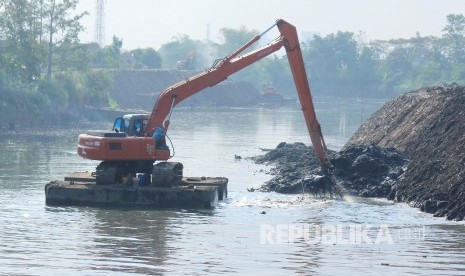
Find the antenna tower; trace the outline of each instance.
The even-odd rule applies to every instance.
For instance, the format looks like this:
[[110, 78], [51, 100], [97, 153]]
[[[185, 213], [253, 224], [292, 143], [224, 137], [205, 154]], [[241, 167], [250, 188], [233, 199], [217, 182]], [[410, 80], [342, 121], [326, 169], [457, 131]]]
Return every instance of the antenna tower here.
[[95, 29], [94, 40], [102, 49], [105, 45], [105, 0], [96, 0], [96, 8], [95, 25]]

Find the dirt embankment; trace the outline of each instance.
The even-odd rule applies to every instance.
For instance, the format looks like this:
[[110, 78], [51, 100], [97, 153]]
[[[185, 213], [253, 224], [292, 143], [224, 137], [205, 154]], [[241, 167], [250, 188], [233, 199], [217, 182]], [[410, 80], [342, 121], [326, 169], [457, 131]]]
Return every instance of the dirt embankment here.
[[275, 164], [276, 168], [271, 172], [277, 175], [258, 190], [288, 193], [299, 193], [303, 191], [318, 192], [336, 182], [349, 193], [369, 197], [382, 197], [410, 204], [436, 216], [445, 216], [449, 219], [463, 220], [465, 216], [465, 131], [465, 86], [450, 85], [426, 88], [403, 95], [387, 103], [366, 122], [353, 136], [339, 153], [330, 152], [330, 158], [334, 167], [332, 177], [323, 175], [318, 169], [318, 163], [311, 149], [302, 145], [282, 143], [274, 150], [260, 157], [253, 158], [260, 163]]
[[402, 153], [410, 160], [406, 170], [402, 177], [395, 186], [395, 192], [388, 197], [397, 201], [408, 202], [426, 212], [433, 213], [437, 216], [445, 216], [449, 219], [463, 220], [465, 215], [465, 86], [449, 85], [426, 88], [403, 95], [389, 102], [371, 117], [353, 136], [348, 142], [346, 147], [363, 143], [373, 143], [383, 147], [393, 147]]

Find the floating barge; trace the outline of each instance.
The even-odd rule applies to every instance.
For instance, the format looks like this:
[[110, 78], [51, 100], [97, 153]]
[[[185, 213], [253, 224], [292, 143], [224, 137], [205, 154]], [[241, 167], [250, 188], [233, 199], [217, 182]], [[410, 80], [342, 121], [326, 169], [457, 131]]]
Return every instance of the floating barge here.
[[168, 187], [163, 187], [157, 186], [152, 183], [139, 185], [140, 179], [135, 177], [131, 179], [125, 184], [116, 183], [112, 184], [104, 185], [97, 184], [95, 175], [89, 172], [78, 172], [65, 177], [63, 181], [59, 180], [53, 181], [45, 185], [45, 190], [46, 204], [54, 206], [103, 206], [126, 207], [163, 208], [214, 208], [218, 201], [224, 200], [227, 196], [227, 187], [228, 179], [221, 177], [183, 177], [181, 181], [176, 185]]

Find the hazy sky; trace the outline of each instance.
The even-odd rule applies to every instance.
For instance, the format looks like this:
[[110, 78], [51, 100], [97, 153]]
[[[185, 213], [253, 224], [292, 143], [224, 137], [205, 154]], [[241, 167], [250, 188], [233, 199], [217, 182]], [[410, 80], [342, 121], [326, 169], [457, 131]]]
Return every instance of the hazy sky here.
[[[178, 34], [187, 34], [190, 38], [204, 40], [207, 36], [207, 24], [210, 24], [210, 39], [217, 41], [219, 37], [219, 29], [224, 27], [238, 28], [242, 26], [260, 31], [264, 30], [274, 23], [276, 19], [281, 18], [296, 26], [302, 39], [302, 32], [314, 32], [323, 35], [339, 31], [364, 32], [367, 39], [409, 38], [416, 35], [417, 30], [422, 36], [433, 35], [439, 36], [446, 23], [446, 14], [465, 14], [465, 0], [162, 0], [106, 0], [105, 21], [106, 44], [110, 43], [113, 35], [123, 39], [123, 49], [150, 47], [157, 49]], [[82, 22], [87, 30], [81, 36], [81, 42], [93, 42], [95, 19], [95, 0], [80, 0], [77, 10], [91, 13]]]

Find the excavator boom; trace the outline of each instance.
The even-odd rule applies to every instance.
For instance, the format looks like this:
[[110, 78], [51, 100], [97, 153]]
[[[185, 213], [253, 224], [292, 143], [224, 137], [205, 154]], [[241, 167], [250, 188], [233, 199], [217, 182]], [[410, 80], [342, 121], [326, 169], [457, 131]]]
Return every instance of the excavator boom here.
[[301, 51], [296, 27], [281, 19], [276, 21], [276, 25], [280, 31], [281, 36], [267, 45], [241, 56], [238, 55], [251, 45], [259, 40], [262, 35], [258, 35], [251, 40], [235, 52], [218, 63], [208, 70], [200, 74], [196, 75], [168, 88], [160, 94], [152, 111], [147, 128], [148, 136], [152, 135], [155, 128], [161, 126], [174, 106], [202, 90], [225, 80], [229, 76], [246, 67], [281, 49], [284, 45], [285, 48], [306, 123], [313, 147], [323, 170], [329, 169], [331, 165], [327, 156], [327, 149], [322, 134], [320, 125], [317, 120]]
[[102, 172], [107, 172], [112, 170], [121, 176], [121, 171], [132, 173], [139, 171], [149, 172], [154, 160], [167, 160], [170, 156], [169, 149], [157, 147], [152, 136], [158, 128], [162, 127], [166, 133], [168, 126], [169, 118], [174, 107], [181, 102], [208, 87], [213, 86], [225, 80], [229, 76], [275, 52], [284, 47], [286, 51], [308, 130], [314, 149], [323, 170], [328, 170], [331, 166], [327, 156], [327, 151], [320, 126], [317, 120], [297, 34], [295, 27], [283, 20], [278, 20], [266, 32], [276, 25], [279, 30], [280, 36], [265, 46], [241, 55], [247, 48], [259, 40], [264, 33], [255, 37], [235, 52], [216, 63], [209, 69], [204, 72], [180, 82], [168, 88], [160, 94], [150, 115], [126, 115], [116, 120], [113, 128], [114, 132], [106, 133], [96, 133], [80, 134], [78, 144], [78, 154], [84, 158], [104, 161], [99, 165]]

